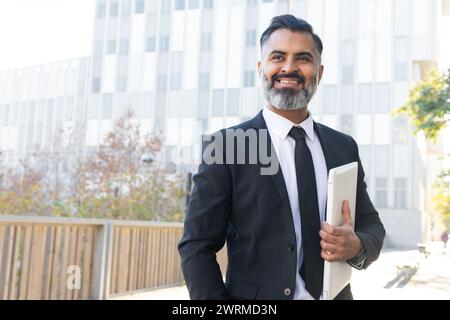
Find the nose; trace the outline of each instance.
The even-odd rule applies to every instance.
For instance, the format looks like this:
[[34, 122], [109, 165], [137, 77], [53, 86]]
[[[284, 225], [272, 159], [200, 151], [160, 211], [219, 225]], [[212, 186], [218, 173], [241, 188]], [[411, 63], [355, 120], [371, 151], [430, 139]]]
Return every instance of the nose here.
[[300, 70], [294, 60], [293, 62], [292, 59], [287, 59], [283, 66], [282, 67], [281, 72], [284, 73], [288, 73], [297, 72]]

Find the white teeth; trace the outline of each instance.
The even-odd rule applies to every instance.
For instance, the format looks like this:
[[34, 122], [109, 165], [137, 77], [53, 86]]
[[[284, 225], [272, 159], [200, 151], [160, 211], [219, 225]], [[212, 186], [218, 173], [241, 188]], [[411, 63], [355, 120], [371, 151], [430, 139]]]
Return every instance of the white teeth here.
[[293, 80], [295, 81], [289, 80], [280, 80], [279, 79], [280, 83], [289, 84], [297, 84], [297, 81]]

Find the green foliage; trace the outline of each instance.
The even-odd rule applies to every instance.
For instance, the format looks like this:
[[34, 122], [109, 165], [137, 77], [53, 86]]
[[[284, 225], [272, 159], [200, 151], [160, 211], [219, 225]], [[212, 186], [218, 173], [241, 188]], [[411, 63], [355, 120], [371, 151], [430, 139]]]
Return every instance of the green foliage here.
[[436, 70], [432, 70], [427, 78], [411, 89], [406, 104], [394, 111], [394, 114], [406, 113], [417, 131], [422, 131], [426, 137], [432, 140], [436, 139], [439, 133], [450, 121], [450, 70], [445, 74], [441, 74]]
[[[428, 139], [435, 141], [442, 129], [446, 127], [450, 121], [450, 68], [446, 74], [441, 74], [436, 70], [432, 70], [427, 78], [411, 89], [406, 104], [394, 111], [394, 115], [401, 113], [406, 113], [410, 119], [417, 132], [422, 131]], [[450, 228], [450, 171], [444, 171], [438, 178], [435, 184], [435, 193], [433, 200], [444, 221], [448, 228]]]

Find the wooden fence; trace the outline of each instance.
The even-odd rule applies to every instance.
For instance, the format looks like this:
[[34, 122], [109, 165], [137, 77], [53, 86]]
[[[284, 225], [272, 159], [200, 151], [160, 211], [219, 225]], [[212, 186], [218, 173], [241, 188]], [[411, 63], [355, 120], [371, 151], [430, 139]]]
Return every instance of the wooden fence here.
[[106, 299], [113, 295], [120, 295], [142, 290], [178, 285], [183, 283], [177, 244], [182, 235], [182, 223], [167, 223], [94, 220], [96, 219], [74, 219], [15, 216], [0, 216], [0, 299]]

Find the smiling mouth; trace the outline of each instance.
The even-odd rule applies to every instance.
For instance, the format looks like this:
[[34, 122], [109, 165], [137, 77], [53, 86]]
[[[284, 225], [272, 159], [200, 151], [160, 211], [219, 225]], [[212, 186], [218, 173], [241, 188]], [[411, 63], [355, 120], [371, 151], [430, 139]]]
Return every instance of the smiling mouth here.
[[289, 85], [295, 84], [299, 84], [302, 82], [296, 79], [276, 79], [275, 81], [282, 84], [291, 84]]

